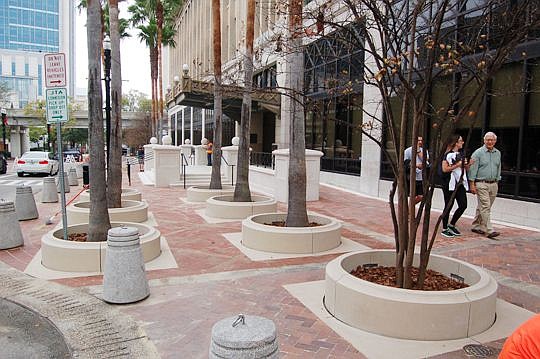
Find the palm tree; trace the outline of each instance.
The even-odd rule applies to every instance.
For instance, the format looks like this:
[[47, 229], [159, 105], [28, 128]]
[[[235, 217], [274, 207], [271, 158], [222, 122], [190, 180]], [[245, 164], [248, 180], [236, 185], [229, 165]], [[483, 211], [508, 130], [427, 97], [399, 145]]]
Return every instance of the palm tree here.
[[252, 101], [251, 97], [253, 70], [253, 52], [254, 30], [255, 8], [255, 0], [247, 0], [246, 42], [246, 50], [244, 56], [244, 86], [241, 117], [241, 131], [238, 155], [237, 180], [234, 195], [234, 201], [247, 202], [251, 202], [251, 198], [249, 184], [249, 140], [251, 113], [251, 105]]
[[111, 104], [112, 110], [110, 126], [110, 148], [107, 149], [109, 154], [109, 161], [107, 169], [107, 184], [108, 186], [107, 195], [108, 208], [121, 208], [122, 166], [121, 160], [122, 148], [122, 122], [121, 118], [122, 96], [122, 83], [121, 72], [120, 49], [120, 26], [119, 17], [118, 0], [109, 0], [109, 18], [108, 25], [111, 41]]
[[303, 59], [303, 53], [301, 50], [302, 41], [301, 37], [302, 27], [302, 13], [303, 1], [289, 0], [289, 28], [291, 47], [291, 53], [287, 55], [289, 64], [292, 70], [286, 75], [290, 77], [290, 89], [286, 91], [291, 99], [290, 104], [291, 108], [290, 127], [289, 171], [288, 184], [288, 209], [286, 221], [286, 227], [304, 227], [308, 225], [308, 219], [306, 205], [306, 175], [305, 152], [305, 135], [304, 118], [301, 93], [303, 89], [303, 77], [302, 72], [297, 70], [304, 68]]
[[96, 34], [101, 34], [101, 14], [102, 10], [99, 0], [87, 0], [87, 36], [88, 58], [88, 110], [89, 120], [90, 154], [91, 158], [90, 165], [90, 182], [92, 185], [92, 191], [89, 220], [88, 241], [92, 242], [106, 240], [107, 232], [110, 227], [106, 196], [104, 141], [103, 114], [102, 110], [103, 102], [101, 87], [101, 36], [96, 36]]
[[[150, 51], [150, 59], [152, 86], [152, 94], [153, 104], [152, 119], [154, 126], [163, 116], [162, 68], [161, 49], [162, 45], [175, 47], [174, 37], [176, 33], [175, 20], [176, 15], [183, 2], [182, 0], [137, 0], [128, 9], [132, 16], [130, 21], [133, 26], [140, 30], [139, 37], [141, 41], [146, 43]], [[154, 130], [158, 130], [156, 125]]]
[[220, 166], [221, 167], [222, 126], [222, 84], [221, 41], [221, 29], [220, 6], [220, 0], [212, 0], [213, 49], [214, 85], [214, 138], [212, 156], [212, 168], [211, 179], [209, 189], [222, 189]]

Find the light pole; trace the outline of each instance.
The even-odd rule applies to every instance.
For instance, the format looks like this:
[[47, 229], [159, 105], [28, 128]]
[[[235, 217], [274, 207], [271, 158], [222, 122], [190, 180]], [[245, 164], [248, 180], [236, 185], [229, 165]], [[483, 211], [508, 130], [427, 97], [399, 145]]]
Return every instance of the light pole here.
[[7, 154], [6, 137], [6, 121], [7, 111], [5, 108], [1, 108], [0, 113], [1, 111], [2, 127], [2, 131], [3, 145], [3, 149], [4, 157], [7, 158]]
[[110, 85], [111, 77], [110, 79], [111, 67], [111, 43], [108, 34], [104, 39], [103, 43], [104, 53], [104, 61], [105, 101], [105, 113], [106, 135], [106, 146], [107, 150], [106, 163], [108, 168], [109, 161], [110, 143], [111, 119], [111, 110], [110, 89]]

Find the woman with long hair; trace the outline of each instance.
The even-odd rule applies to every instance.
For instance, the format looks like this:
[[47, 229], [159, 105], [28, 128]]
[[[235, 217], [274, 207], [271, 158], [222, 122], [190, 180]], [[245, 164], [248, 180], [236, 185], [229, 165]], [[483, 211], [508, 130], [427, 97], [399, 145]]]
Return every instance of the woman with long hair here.
[[[446, 186], [446, 188], [443, 187], [445, 206], [448, 210], [445, 216], [443, 216], [443, 226], [442, 235], [450, 238], [461, 235], [460, 231], [456, 227], [457, 222], [467, 208], [467, 200], [466, 193], [469, 189], [466, 171], [472, 163], [468, 163], [462, 152], [464, 142], [462, 137], [458, 134], [451, 136], [447, 144], [447, 151], [442, 161], [442, 172], [450, 174], [448, 182], [442, 186]], [[455, 200], [457, 201], [458, 207], [454, 213], [450, 222], [448, 224], [450, 212]], [[454, 199], [451, 198], [456, 191]]]

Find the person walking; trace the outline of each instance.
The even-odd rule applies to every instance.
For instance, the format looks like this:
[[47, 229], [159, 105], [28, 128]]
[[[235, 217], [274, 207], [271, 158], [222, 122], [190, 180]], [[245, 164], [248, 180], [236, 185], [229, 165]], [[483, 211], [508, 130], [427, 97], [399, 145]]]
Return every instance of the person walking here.
[[[468, 163], [466, 159], [461, 152], [464, 144], [463, 138], [458, 135], [452, 135], [449, 141], [446, 152], [441, 164], [442, 172], [450, 175], [445, 177], [447, 179], [443, 185], [443, 190], [446, 213], [443, 217], [443, 229], [441, 233], [444, 237], [450, 238], [462, 235], [456, 226], [457, 222], [467, 208], [467, 198], [466, 193], [469, 189], [467, 178], [466, 171], [473, 162]], [[455, 200], [457, 201], [458, 207], [454, 213], [449, 224], [448, 222], [453, 205]]]
[[140, 173], [144, 171], [144, 148], [140, 144], [138, 148], [137, 151], [137, 155], [139, 166]]
[[[416, 162], [415, 175], [416, 181], [415, 190], [416, 188], [415, 204], [420, 202], [423, 197], [423, 173], [422, 175], [424, 153], [423, 146], [423, 140], [422, 136], [417, 138], [416, 158]], [[404, 152], [404, 162], [412, 163], [412, 145], [411, 147], [406, 148]], [[429, 158], [429, 154], [426, 150], [426, 163]], [[406, 173], [407, 177], [410, 174]]]
[[207, 166], [212, 166], [212, 158], [213, 148], [213, 144], [210, 140], [206, 146], [207, 160]]
[[490, 216], [491, 209], [496, 197], [498, 190], [498, 182], [501, 178], [501, 152], [495, 148], [497, 137], [494, 132], [487, 132], [484, 136], [484, 145], [476, 150], [471, 156], [472, 164], [469, 170], [468, 175], [471, 193], [476, 194], [477, 198], [477, 204], [476, 215], [472, 224], [472, 232], [479, 234], [487, 234], [487, 237], [491, 239], [498, 237], [501, 234], [493, 229]]

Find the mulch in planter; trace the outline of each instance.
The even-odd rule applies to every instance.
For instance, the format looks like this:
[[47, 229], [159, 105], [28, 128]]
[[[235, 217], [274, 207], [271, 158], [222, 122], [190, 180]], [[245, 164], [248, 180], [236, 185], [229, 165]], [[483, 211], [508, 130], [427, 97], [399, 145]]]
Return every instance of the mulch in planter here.
[[83, 232], [79, 233], [72, 233], [68, 235], [68, 240], [71, 241], [82, 242], [86, 242], [88, 237], [87, 233]]
[[[423, 289], [418, 289], [417, 286], [418, 268], [414, 267], [411, 270], [413, 281], [413, 290], [436, 291], [444, 291], [455, 290], [468, 287], [468, 285], [448, 277], [438, 272], [428, 269], [427, 271]], [[376, 267], [368, 267], [358, 266], [357, 269], [352, 271], [351, 274], [358, 278], [374, 283], [391, 287], [396, 287], [396, 267], [384, 267], [380, 266]]]
[[[263, 223], [266, 225], [280, 227], [286, 227], [286, 222], [284, 221], [274, 221], [270, 223]], [[324, 224], [320, 224], [315, 222], [309, 222], [308, 226], [306, 227], [314, 227], [321, 226]]]

